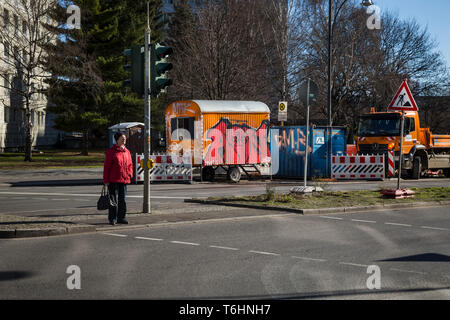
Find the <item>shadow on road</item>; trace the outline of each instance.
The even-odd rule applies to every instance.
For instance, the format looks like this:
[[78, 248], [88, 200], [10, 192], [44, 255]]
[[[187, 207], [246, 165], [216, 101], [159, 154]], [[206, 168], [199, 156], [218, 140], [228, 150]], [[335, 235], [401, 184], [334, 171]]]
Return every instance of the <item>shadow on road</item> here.
[[30, 181], [10, 182], [6, 182], [8, 183], [13, 187], [19, 187], [42, 186], [73, 186], [96, 185], [103, 185], [103, 181], [100, 179], [80, 179], [76, 180], [52, 180]]
[[34, 273], [26, 271], [0, 271], [0, 281], [6, 281], [17, 280], [25, 278], [29, 278], [33, 276], [35, 274]]
[[422, 288], [400, 289], [388, 289], [372, 290], [366, 289], [342, 291], [325, 291], [301, 293], [281, 294], [268, 295], [248, 296], [234, 296], [212, 297], [200, 297], [190, 298], [186, 297], [168, 298], [166, 299], [183, 300], [210, 300], [208, 299], [217, 300], [258, 300], [281, 300], [314, 299], [334, 298], [354, 296], [357, 300], [357, 296], [391, 294], [399, 294], [414, 293], [438, 291], [443, 290], [450, 290], [450, 287], [440, 287], [438, 288]]
[[432, 253], [424, 253], [426, 254], [422, 254], [393, 258], [389, 259], [379, 260], [378, 261], [382, 262], [395, 261], [416, 262], [450, 262], [450, 256], [440, 254]]

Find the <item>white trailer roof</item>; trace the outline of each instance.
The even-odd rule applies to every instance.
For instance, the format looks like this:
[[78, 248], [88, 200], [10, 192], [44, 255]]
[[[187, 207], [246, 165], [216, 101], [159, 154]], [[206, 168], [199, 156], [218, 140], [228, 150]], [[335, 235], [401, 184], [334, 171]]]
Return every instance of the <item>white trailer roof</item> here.
[[127, 129], [136, 126], [140, 125], [144, 126], [144, 123], [136, 122], [129, 122], [125, 123], [120, 123], [110, 127], [108, 128], [112, 130], [123, 129]]
[[267, 105], [261, 102], [253, 101], [237, 101], [215, 100], [193, 100], [199, 107], [202, 113], [270, 113], [270, 110]]

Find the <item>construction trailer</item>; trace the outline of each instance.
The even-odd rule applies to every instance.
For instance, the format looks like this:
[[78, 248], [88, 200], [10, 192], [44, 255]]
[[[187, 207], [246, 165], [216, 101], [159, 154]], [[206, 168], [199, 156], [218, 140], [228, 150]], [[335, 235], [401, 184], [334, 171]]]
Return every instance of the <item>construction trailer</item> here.
[[191, 155], [192, 163], [203, 180], [213, 180], [216, 174], [220, 172], [225, 173], [230, 181], [238, 182], [243, 174], [249, 177], [268, 174], [271, 161], [269, 143], [268, 139], [269, 135], [270, 110], [265, 103], [253, 101], [184, 100], [171, 103], [167, 108], [165, 113], [166, 131], [167, 154], [179, 156]]

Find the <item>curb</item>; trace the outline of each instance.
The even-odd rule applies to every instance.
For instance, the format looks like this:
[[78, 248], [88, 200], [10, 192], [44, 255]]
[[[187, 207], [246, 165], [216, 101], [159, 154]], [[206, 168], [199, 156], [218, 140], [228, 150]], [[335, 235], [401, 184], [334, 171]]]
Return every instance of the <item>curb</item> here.
[[256, 209], [269, 210], [276, 211], [280, 211], [280, 210], [288, 212], [302, 214], [304, 209], [297, 209], [285, 207], [263, 206], [254, 205], [250, 205], [235, 203], [224, 202], [211, 200], [191, 199], [185, 199], [184, 202], [189, 203], [195, 203], [207, 205], [217, 205], [235, 207], [241, 208]]
[[7, 239], [21, 238], [38, 237], [43, 237], [61, 235], [74, 234], [92, 232], [96, 232], [96, 227], [87, 225], [79, 225], [81, 226], [66, 227], [62, 227], [39, 229], [24, 229], [4, 230], [0, 230], [0, 238]]
[[249, 205], [211, 200], [191, 199], [185, 199], [184, 202], [191, 203], [195, 203], [208, 205], [218, 205], [254, 209], [278, 211], [282, 211], [306, 215], [309, 214], [341, 213], [359, 212], [363, 211], [378, 210], [402, 208], [419, 207], [446, 206], [450, 204], [450, 200], [438, 201], [403, 203], [405, 204], [388, 204], [367, 206], [345, 207], [324, 208], [306, 209], [297, 209], [284, 207]]

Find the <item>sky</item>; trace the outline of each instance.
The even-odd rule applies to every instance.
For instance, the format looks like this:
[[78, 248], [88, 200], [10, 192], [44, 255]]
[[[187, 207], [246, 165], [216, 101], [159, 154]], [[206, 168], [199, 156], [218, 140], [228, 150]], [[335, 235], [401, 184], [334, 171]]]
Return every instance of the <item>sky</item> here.
[[398, 14], [399, 18], [406, 19], [414, 18], [422, 26], [427, 26], [430, 34], [439, 44], [438, 50], [441, 52], [446, 60], [447, 65], [450, 69], [450, 15], [450, 0], [373, 0], [374, 4], [380, 7], [382, 13], [388, 10], [389, 11]]

